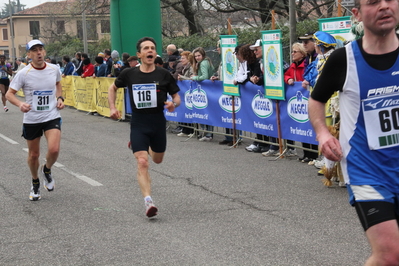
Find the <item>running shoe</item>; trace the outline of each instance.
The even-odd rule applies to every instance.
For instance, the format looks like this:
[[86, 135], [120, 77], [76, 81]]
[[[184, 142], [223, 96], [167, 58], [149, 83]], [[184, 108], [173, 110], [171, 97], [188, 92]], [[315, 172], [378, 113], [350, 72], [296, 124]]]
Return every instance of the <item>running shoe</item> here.
[[157, 212], [158, 210], [153, 203], [153, 201], [147, 201], [145, 202], [146, 210], [146, 216], [149, 218], [151, 218], [157, 215]]
[[189, 135], [185, 133], [181, 132], [182, 133], [178, 133], [177, 136], [180, 137], [188, 137]]
[[245, 149], [250, 152], [252, 152], [255, 147], [256, 149], [257, 145], [253, 144], [250, 145], [245, 148]]
[[208, 142], [212, 140], [212, 137], [209, 137], [205, 136], [201, 138], [200, 137], [199, 141], [204, 142]]
[[44, 188], [48, 191], [50, 192], [54, 190], [55, 184], [55, 182], [52, 176], [51, 171], [50, 169], [49, 172], [44, 172], [44, 165], [42, 165], [41, 169], [41, 173], [43, 177], [44, 184]]
[[7, 112], [10, 110], [5, 106], [4, 107], [4, 111]]
[[267, 151], [262, 153], [262, 155], [267, 157], [270, 156], [279, 156], [279, 150], [274, 150], [270, 149]]
[[31, 188], [30, 195], [29, 197], [30, 201], [37, 201], [41, 199], [40, 190], [40, 183], [36, 184], [33, 184]]
[[297, 156], [297, 153], [295, 149], [289, 149], [287, 150], [285, 155], [288, 157], [292, 157]]

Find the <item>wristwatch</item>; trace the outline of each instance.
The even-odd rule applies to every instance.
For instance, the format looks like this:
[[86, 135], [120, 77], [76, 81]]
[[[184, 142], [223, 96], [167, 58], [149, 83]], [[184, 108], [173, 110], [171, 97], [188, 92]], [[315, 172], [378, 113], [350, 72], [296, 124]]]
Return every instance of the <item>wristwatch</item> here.
[[178, 106], [177, 103], [172, 101], [175, 108], [176, 107]]
[[64, 97], [60, 96], [58, 97], [57, 98], [57, 102], [60, 98], [64, 103]]

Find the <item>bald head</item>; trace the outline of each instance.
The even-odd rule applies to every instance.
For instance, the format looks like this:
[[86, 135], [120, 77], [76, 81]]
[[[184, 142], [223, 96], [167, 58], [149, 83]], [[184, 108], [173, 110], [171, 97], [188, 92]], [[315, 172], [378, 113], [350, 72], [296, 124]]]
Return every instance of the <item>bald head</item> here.
[[169, 44], [166, 49], [167, 54], [170, 55], [171, 55], [176, 52], [177, 48], [176, 49], [176, 45], [172, 44]]

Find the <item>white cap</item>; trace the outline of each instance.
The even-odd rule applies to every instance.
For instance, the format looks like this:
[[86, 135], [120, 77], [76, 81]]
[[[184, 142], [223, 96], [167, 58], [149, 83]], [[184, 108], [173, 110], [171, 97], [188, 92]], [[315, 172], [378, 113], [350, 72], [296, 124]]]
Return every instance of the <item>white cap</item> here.
[[34, 46], [39, 45], [44, 46], [44, 45], [40, 40], [34, 39], [36, 40], [31, 40], [31, 41], [27, 43], [26, 48], [27, 52], [28, 51]]
[[262, 44], [261, 39], [258, 39], [255, 43], [255, 44], [250, 46], [250, 49], [253, 50], [258, 47], [262, 46]]

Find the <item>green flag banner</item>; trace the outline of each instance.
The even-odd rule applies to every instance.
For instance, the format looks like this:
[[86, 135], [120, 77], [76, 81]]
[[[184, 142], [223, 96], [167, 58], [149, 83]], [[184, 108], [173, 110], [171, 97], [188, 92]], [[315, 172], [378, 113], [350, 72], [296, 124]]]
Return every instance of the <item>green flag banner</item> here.
[[354, 40], [354, 36], [351, 32], [352, 23], [351, 18], [350, 16], [347, 16], [343, 17], [338, 17], [332, 18], [318, 19], [319, 25], [319, 30], [322, 31], [326, 32], [330, 34], [343, 43]]
[[237, 45], [237, 35], [221, 35], [220, 38], [220, 45], [221, 53], [222, 67], [221, 65], [222, 74], [220, 72], [219, 75], [222, 75], [223, 84], [223, 94], [231, 95], [236, 96], [240, 96], [239, 87], [236, 85], [234, 85], [234, 80], [236, 76], [238, 65], [236, 57], [234, 53], [235, 48]]
[[264, 80], [265, 88], [265, 97], [267, 98], [279, 100], [285, 100], [284, 77], [283, 63], [282, 44], [282, 35], [281, 30], [270, 30], [268, 31], [262, 31], [262, 41], [263, 63]]

